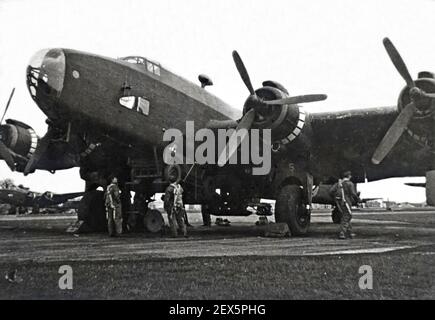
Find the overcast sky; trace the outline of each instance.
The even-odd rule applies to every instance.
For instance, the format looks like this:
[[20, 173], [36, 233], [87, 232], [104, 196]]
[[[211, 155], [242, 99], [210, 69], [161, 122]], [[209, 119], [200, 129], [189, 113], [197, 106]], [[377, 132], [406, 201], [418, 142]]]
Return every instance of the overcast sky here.
[[[259, 87], [264, 80], [273, 79], [285, 85], [291, 94], [327, 93], [327, 101], [306, 105], [309, 111], [336, 110], [365, 107], [394, 106], [404, 82], [391, 64], [382, 45], [382, 38], [388, 36], [398, 48], [413, 76], [423, 70], [435, 70], [435, 41], [431, 35], [435, 27], [435, 1], [428, 0], [356, 1], [337, 0], [321, 1], [270, 0], [266, 1], [232, 0], [209, 1], [203, 0], [156, 1], [118, 1], [0, 0], [0, 111], [4, 108], [12, 88], [16, 87], [14, 99], [6, 117], [18, 119], [31, 125], [41, 137], [46, 132], [45, 117], [30, 98], [25, 83], [25, 69], [32, 55], [40, 49], [51, 47], [71, 48], [113, 57], [141, 55], [157, 61], [174, 72], [196, 83], [198, 73], [209, 74], [215, 85], [208, 90], [240, 110], [248, 94], [232, 61], [231, 53], [235, 48], [240, 53], [250, 74], [254, 87]], [[81, 190], [85, 186], [78, 176], [78, 168], [52, 174], [40, 171], [27, 177], [10, 171], [2, 160], [0, 167], [0, 178], [9, 177], [38, 191], [50, 190], [60, 192]], [[381, 197], [404, 201], [425, 201], [424, 189], [403, 186], [403, 179], [394, 179], [359, 186], [363, 197]], [[406, 181], [424, 181], [424, 178], [413, 178]]]

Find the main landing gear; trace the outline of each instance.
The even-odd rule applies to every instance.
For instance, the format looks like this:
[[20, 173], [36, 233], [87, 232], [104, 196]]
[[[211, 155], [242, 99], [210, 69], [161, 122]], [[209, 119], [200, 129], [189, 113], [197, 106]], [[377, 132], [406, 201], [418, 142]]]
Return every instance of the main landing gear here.
[[303, 202], [302, 198], [302, 188], [297, 185], [285, 185], [279, 192], [276, 199], [275, 212], [275, 220], [279, 223], [287, 223], [291, 231], [292, 235], [304, 235], [308, 232], [308, 228], [310, 223], [310, 211]]
[[93, 190], [89, 191], [86, 191], [81, 200], [79, 204], [78, 213], [78, 221], [83, 223], [80, 226], [80, 231], [86, 232], [87, 231], [103, 231], [107, 229], [106, 213], [104, 205], [104, 192], [97, 190]]

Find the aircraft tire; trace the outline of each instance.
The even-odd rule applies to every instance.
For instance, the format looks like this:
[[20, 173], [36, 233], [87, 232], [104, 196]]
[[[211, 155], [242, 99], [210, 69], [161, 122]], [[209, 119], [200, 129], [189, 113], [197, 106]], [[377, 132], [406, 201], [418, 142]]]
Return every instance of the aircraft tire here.
[[15, 215], [16, 213], [16, 206], [12, 205], [11, 205], [8, 212], [9, 215]]
[[34, 205], [32, 208], [32, 214], [39, 214], [40, 212], [40, 210], [39, 205]]
[[292, 235], [298, 236], [307, 234], [310, 222], [310, 216], [303, 204], [301, 200], [302, 198], [302, 192], [301, 188], [297, 185], [285, 185], [280, 191], [276, 200], [275, 215], [275, 219], [277, 223], [287, 223], [290, 229]]

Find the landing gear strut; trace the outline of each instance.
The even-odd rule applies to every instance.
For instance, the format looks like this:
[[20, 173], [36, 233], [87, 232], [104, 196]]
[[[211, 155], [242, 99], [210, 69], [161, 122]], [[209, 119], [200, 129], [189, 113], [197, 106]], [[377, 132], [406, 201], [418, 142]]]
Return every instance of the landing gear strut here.
[[78, 220], [84, 222], [84, 228], [89, 231], [103, 231], [107, 229], [107, 225], [106, 214], [104, 204], [104, 191], [93, 190], [91, 191], [86, 191], [81, 200], [79, 204], [78, 213]]
[[279, 192], [277, 197], [275, 209], [275, 218], [276, 222], [287, 223], [291, 231], [292, 235], [304, 235], [308, 232], [308, 228], [310, 223], [310, 213], [308, 209], [304, 206], [302, 199], [302, 189], [297, 185], [285, 185]]

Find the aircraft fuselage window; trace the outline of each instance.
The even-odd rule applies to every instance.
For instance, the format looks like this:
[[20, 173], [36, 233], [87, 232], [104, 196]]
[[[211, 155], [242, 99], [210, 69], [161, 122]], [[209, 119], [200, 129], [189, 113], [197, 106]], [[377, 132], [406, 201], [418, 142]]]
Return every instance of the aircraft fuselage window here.
[[119, 103], [123, 106], [129, 109], [133, 109], [135, 105], [136, 101], [136, 97], [134, 96], [125, 96], [127, 97], [122, 97], [119, 99]]
[[119, 99], [119, 103], [123, 106], [129, 109], [133, 110], [137, 112], [145, 115], [149, 115], [150, 104], [149, 101], [142, 97], [132, 96], [124, 96], [126, 97], [122, 97]]
[[141, 97], [138, 97], [137, 110], [138, 112], [143, 114], [145, 115], [149, 115], [149, 105], [150, 105], [149, 101]]
[[125, 61], [133, 64], [137, 64], [143, 66], [147, 71], [159, 76], [161, 75], [161, 71], [160, 66], [159, 64], [145, 59], [146, 58], [140, 57], [127, 57], [123, 58], [119, 58]]
[[160, 67], [157, 65], [149, 61], [147, 61], [147, 69], [148, 71], [153, 73], [159, 76], [160, 76]]
[[154, 73], [159, 76], [160, 76], [160, 67], [156, 65], [154, 65]]

